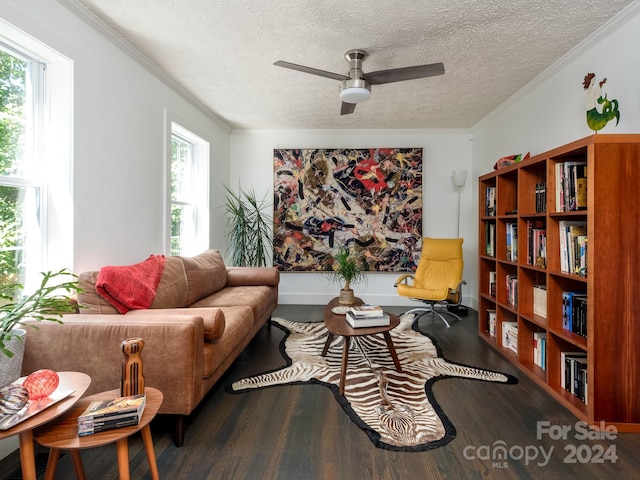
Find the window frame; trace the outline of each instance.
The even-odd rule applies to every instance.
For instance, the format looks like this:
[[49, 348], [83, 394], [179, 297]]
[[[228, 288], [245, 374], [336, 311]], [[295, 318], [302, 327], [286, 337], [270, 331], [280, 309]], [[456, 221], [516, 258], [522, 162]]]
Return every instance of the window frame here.
[[[23, 176], [3, 176], [3, 185], [34, 188], [39, 190], [39, 214], [40, 246], [28, 248], [30, 258], [26, 267], [26, 278], [22, 278], [27, 292], [33, 290], [41, 280], [39, 272], [73, 268], [73, 200], [72, 195], [73, 83], [73, 62], [53, 49], [0, 18], [0, 41], [10, 54], [33, 63], [30, 78], [36, 93], [33, 97], [34, 117], [31, 147], [32, 164]], [[64, 216], [54, 213], [65, 212]], [[28, 241], [33, 244], [33, 237]]]
[[[209, 248], [210, 239], [209, 218], [210, 186], [210, 143], [192, 127], [167, 111], [166, 120], [167, 129], [166, 154], [166, 182], [165, 245], [164, 249], [167, 255], [178, 255], [193, 256]], [[172, 154], [172, 143], [174, 136], [187, 143], [191, 148], [191, 161], [192, 177], [189, 191], [193, 194], [190, 198], [173, 199], [171, 182]], [[188, 229], [194, 235], [180, 253], [172, 250], [172, 210], [175, 205], [193, 207], [193, 217]]]

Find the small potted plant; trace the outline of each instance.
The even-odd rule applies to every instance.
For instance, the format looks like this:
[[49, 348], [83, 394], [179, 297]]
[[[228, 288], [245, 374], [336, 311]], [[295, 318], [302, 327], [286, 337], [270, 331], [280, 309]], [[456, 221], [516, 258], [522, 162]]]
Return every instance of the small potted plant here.
[[338, 252], [334, 257], [333, 269], [330, 273], [330, 279], [343, 285], [340, 291], [339, 299], [339, 303], [343, 305], [353, 305], [355, 302], [355, 296], [351, 288], [351, 284], [365, 279], [365, 273], [361, 268], [356, 253], [350, 250], [341, 247]]
[[[40, 286], [33, 292], [26, 295], [22, 294], [24, 286], [16, 283], [0, 285], [0, 361], [3, 375], [0, 379], [0, 386], [16, 380], [19, 376], [24, 348], [24, 336], [27, 332], [23, 327], [39, 328], [34, 322], [25, 323], [26, 320], [47, 321], [62, 323], [61, 316], [66, 313], [74, 313], [76, 306], [71, 302], [72, 295], [81, 291], [77, 282], [77, 277], [66, 269], [55, 272], [43, 272]], [[6, 382], [4, 374], [11, 370], [11, 377], [15, 376], [16, 368], [18, 376]], [[3, 363], [15, 360], [18, 365], [9, 368]]]

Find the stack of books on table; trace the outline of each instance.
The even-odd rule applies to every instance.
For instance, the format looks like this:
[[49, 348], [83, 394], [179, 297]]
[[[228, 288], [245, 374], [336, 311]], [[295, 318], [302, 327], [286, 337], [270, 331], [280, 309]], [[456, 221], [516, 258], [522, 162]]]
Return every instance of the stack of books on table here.
[[78, 436], [82, 436], [100, 432], [134, 425], [138, 424], [143, 413], [146, 401], [145, 393], [140, 395], [127, 396], [92, 402], [82, 414], [78, 418]]
[[349, 325], [354, 328], [367, 327], [387, 326], [390, 325], [390, 317], [383, 311], [382, 307], [375, 305], [361, 305], [352, 307], [346, 314], [346, 319]]

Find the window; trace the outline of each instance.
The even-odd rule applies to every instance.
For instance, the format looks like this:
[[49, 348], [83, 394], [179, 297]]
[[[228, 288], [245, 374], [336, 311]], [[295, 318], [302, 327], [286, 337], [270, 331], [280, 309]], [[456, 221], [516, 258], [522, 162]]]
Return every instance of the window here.
[[45, 186], [39, 177], [41, 159], [42, 135], [43, 90], [45, 65], [27, 54], [0, 42], [0, 283], [27, 283], [29, 274], [39, 270], [43, 263], [44, 228], [46, 205]]
[[194, 255], [208, 248], [209, 244], [209, 213], [208, 209], [209, 197], [209, 143], [178, 124], [171, 121], [170, 207], [170, 255]]
[[25, 285], [25, 292], [31, 292], [41, 281], [40, 272], [73, 268], [73, 225], [72, 162], [73, 62], [38, 40], [0, 19], [0, 282], [20, 282]]

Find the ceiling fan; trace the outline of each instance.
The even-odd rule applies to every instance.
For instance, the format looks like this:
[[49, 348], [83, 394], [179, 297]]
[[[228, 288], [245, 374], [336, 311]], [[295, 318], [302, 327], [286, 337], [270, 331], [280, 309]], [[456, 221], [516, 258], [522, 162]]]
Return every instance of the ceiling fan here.
[[350, 114], [354, 112], [357, 103], [363, 102], [369, 99], [372, 85], [384, 84], [441, 75], [445, 73], [443, 63], [438, 63], [383, 70], [367, 73], [363, 73], [362, 64], [367, 55], [366, 51], [359, 49], [352, 49], [344, 54], [349, 64], [349, 69], [346, 75], [339, 74], [279, 60], [274, 65], [298, 71], [341, 81], [340, 97], [342, 102], [341, 115]]

